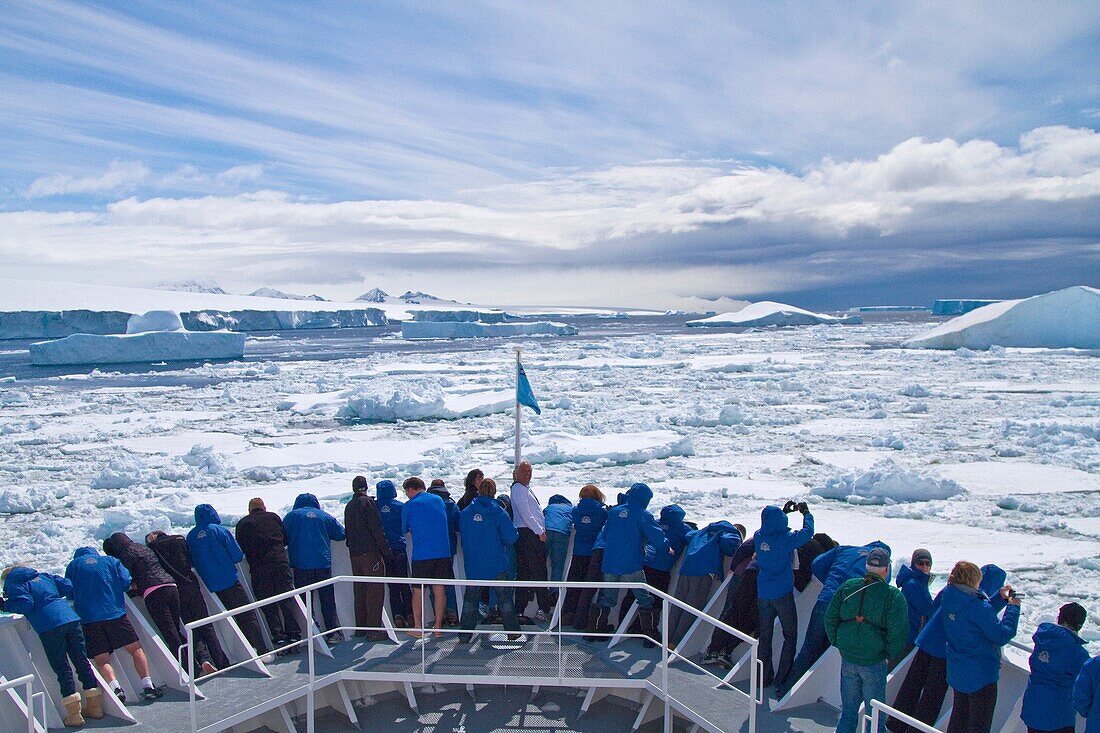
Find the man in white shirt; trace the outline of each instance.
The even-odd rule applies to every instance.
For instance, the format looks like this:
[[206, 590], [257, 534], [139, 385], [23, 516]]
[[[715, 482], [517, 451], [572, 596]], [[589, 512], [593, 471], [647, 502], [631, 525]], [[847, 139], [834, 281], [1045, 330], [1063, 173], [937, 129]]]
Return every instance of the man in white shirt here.
[[[521, 461], [514, 470], [510, 496], [514, 524], [519, 532], [516, 545], [517, 561], [517, 580], [546, 581], [548, 577], [546, 539], [543, 510], [529, 487], [533, 471], [529, 461]], [[533, 595], [537, 598], [539, 608], [536, 619], [543, 622], [550, 617], [551, 595], [545, 587], [533, 589], [520, 587], [516, 591], [516, 610], [522, 616]]]

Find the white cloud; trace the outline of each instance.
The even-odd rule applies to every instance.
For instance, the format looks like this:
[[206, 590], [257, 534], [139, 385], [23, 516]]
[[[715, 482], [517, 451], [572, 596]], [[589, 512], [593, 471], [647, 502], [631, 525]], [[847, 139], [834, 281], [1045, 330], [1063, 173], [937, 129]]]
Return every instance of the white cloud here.
[[107, 193], [135, 187], [143, 182], [149, 177], [150, 171], [145, 165], [139, 162], [114, 160], [110, 163], [106, 171], [101, 174], [81, 177], [59, 174], [38, 178], [27, 188], [26, 195], [31, 198], [36, 198], [61, 195]]

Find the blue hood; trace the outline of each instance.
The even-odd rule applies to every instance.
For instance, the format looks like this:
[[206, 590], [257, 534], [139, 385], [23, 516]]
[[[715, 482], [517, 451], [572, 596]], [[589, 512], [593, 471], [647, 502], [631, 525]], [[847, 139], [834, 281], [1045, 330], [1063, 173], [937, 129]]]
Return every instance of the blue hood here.
[[633, 507], [641, 509], [646, 509], [653, 496], [652, 490], [644, 483], [639, 482], [633, 484], [626, 493], [626, 501]]
[[27, 582], [38, 576], [38, 572], [34, 569], [28, 567], [20, 566], [12, 569], [8, 574], [6, 582], [16, 583]]
[[767, 534], [786, 532], [789, 528], [789, 523], [787, 515], [778, 507], [773, 505], [769, 505], [762, 510], [761, 517], [761, 531]]
[[391, 500], [395, 499], [397, 495], [396, 486], [392, 481], [387, 479], [381, 481], [376, 484], [376, 498], [379, 500]]
[[660, 512], [660, 521], [662, 525], [670, 526], [678, 523], [682, 523], [686, 515], [684, 510], [678, 504], [671, 504], [662, 508]]
[[564, 496], [559, 494], [555, 494], [548, 499], [548, 504], [563, 504], [567, 505], [572, 506], [572, 502]]
[[74, 553], [73, 558], [74, 560], [91, 555], [96, 557], [100, 554], [94, 547], [79, 547]]
[[901, 589], [909, 580], [915, 580], [926, 585], [931, 582], [931, 576], [918, 569], [914, 568], [909, 565], [903, 565], [899, 571], [896, 581], [896, 585]]
[[310, 493], [302, 493], [297, 496], [293, 506], [293, 509], [309, 508], [320, 509], [320, 505], [316, 496]]
[[981, 567], [983, 576], [978, 588], [990, 599], [997, 599], [1000, 589], [1005, 586], [1006, 576], [1006, 572], [1002, 569], [994, 564], [989, 564]]
[[219, 515], [212, 505], [208, 504], [201, 504], [195, 507], [194, 513], [196, 526], [202, 527], [213, 524], [218, 526], [222, 523]]

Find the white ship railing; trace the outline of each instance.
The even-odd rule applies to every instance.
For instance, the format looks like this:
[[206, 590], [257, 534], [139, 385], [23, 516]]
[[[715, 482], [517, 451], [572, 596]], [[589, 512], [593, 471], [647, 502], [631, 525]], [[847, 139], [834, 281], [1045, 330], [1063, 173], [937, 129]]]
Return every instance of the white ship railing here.
[[[27, 733], [36, 733], [36, 730], [47, 730], [46, 706], [46, 696], [44, 692], [33, 693], [34, 674], [28, 674], [11, 680], [0, 681], [0, 693], [22, 686], [24, 690], [23, 695], [27, 721]], [[38, 717], [35, 713], [35, 700], [38, 700], [42, 720], [41, 727], [37, 726]]]

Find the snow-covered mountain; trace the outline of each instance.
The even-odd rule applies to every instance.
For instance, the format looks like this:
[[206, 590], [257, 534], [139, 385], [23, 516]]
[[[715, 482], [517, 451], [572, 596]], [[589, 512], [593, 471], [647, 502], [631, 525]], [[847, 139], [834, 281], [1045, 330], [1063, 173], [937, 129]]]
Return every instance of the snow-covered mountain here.
[[377, 287], [370, 290], [356, 298], [355, 301], [359, 301], [375, 303], [384, 303], [396, 301], [391, 296], [380, 288]]
[[175, 282], [163, 282], [156, 285], [153, 289], [179, 292], [202, 293], [215, 294], [228, 294], [226, 290], [222, 289], [213, 279], [192, 279], [188, 280]]
[[377, 303], [406, 304], [424, 304], [457, 303], [457, 301], [445, 299], [420, 291], [407, 291], [401, 296], [392, 296], [380, 288], [376, 287], [354, 299], [358, 301]]
[[249, 296], [281, 299], [319, 301], [327, 301], [328, 299], [315, 294], [305, 295], [293, 294], [267, 287], [261, 287], [248, 294]]

